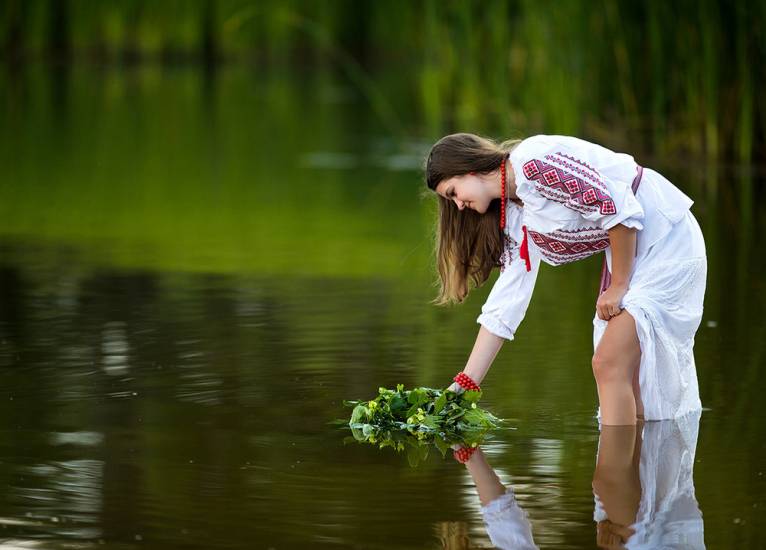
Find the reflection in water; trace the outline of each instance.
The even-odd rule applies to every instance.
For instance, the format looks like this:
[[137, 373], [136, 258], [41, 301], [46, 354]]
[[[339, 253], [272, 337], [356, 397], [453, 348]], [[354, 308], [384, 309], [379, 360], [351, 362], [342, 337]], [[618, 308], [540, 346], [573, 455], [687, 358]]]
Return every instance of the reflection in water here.
[[[646, 423], [638, 426], [602, 426], [593, 484], [596, 507], [593, 517], [597, 523], [596, 541], [599, 548], [628, 550], [677, 547], [704, 549], [703, 519], [694, 494], [693, 469], [700, 417], [698, 413], [673, 420]], [[495, 547], [502, 549], [537, 549], [533, 538], [531, 524], [526, 512], [517, 504], [513, 488], [504, 485], [479, 448], [465, 465], [475, 484], [487, 533]]]
[[7, 518], [0, 522], [4, 525], [14, 525], [28, 536], [48, 538], [53, 537], [82, 540], [94, 540], [103, 534], [99, 522], [103, 507], [103, 483], [104, 465], [102, 461], [90, 459], [75, 459], [32, 464], [18, 469], [17, 483], [8, 487], [10, 500], [20, 509], [26, 510], [23, 518]]
[[597, 463], [593, 481], [595, 504], [594, 519], [597, 523], [597, 542], [601, 548], [623, 548], [632, 549], [667, 548], [681, 545], [685, 548], [700, 549], [705, 547], [702, 516], [695, 497], [693, 471], [700, 417], [699, 413], [685, 416], [675, 421], [648, 422], [639, 430], [631, 426], [602, 427]]
[[[429, 309], [431, 204], [420, 201], [419, 152], [441, 128], [423, 134], [416, 123], [395, 137], [383, 133], [375, 112], [347, 79], [326, 66], [269, 72], [227, 62], [213, 76], [185, 66], [139, 66], [113, 70], [76, 65], [54, 74], [42, 63], [19, 63], [13, 78], [0, 69], [0, 423], [0, 548], [94, 546], [101, 548], [159, 548], [317, 548], [358, 547], [426, 548], [433, 535], [426, 527], [458, 510], [480, 513], [475, 493], [443, 494], [464, 472], [434, 459], [417, 472], [395, 455], [335, 445], [324, 421], [338, 417], [342, 399], [362, 395], [382, 384], [435, 385], [444, 381], [472, 343], [476, 308]], [[757, 194], [765, 178], [756, 168], [747, 178], [716, 164], [701, 166], [664, 154], [656, 166], [694, 197], [711, 257], [705, 317], [695, 345], [703, 402], [710, 407], [698, 455], [707, 465], [696, 477], [697, 496], [704, 507], [709, 547], [754, 549], [763, 539], [766, 448], [761, 444], [766, 422], [758, 391], [766, 385], [764, 319], [751, 313], [764, 309], [764, 262], [766, 203]], [[597, 264], [582, 263], [541, 275], [536, 306], [525, 321], [525, 336], [501, 353], [509, 368], [495, 370], [486, 406], [525, 430], [501, 434], [485, 456], [512, 468], [514, 491], [532, 520], [536, 543], [545, 548], [594, 547], [592, 476], [597, 436], [590, 418], [596, 401], [590, 366], [592, 342], [575, 329], [592, 317], [591, 283]], [[401, 88], [400, 68], [374, 83], [407, 116], [409, 92]], [[443, 526], [450, 536], [487, 540], [482, 523], [470, 520]], [[735, 378], [721, 373], [722, 362], [738, 366]], [[550, 348], [551, 328], [556, 333], [556, 353], [537, 353]], [[473, 297], [479, 305], [488, 285]]]
[[478, 449], [465, 464], [466, 468], [475, 483], [481, 505], [481, 511], [489, 537], [494, 545], [501, 549], [515, 549], [524, 550], [537, 548], [533, 539], [531, 526], [527, 514], [517, 503], [513, 489], [502, 484], [498, 475], [488, 463], [482, 450]]

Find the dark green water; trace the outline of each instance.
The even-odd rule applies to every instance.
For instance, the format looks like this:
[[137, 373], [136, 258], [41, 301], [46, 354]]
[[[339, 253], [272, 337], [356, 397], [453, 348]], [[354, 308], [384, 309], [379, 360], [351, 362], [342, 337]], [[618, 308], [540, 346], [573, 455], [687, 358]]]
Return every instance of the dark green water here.
[[[72, 71], [56, 77], [33, 68], [20, 81], [3, 81], [0, 135], [0, 431], [0, 539], [7, 548], [462, 548], [490, 546], [474, 481], [463, 466], [434, 452], [416, 468], [392, 451], [342, 442], [348, 434], [327, 424], [348, 414], [341, 400], [373, 397], [380, 385], [446, 386], [465, 361], [477, 329], [475, 319], [489, 286], [458, 308], [440, 309], [428, 304], [434, 293], [429, 263], [432, 204], [420, 200], [419, 156], [434, 136], [389, 137], [372, 109], [344, 81], [326, 76], [260, 76], [243, 69], [224, 69], [211, 80], [192, 70]], [[691, 500], [700, 508], [707, 548], [755, 548], [762, 545], [766, 499], [766, 419], [761, 400], [766, 377], [765, 362], [763, 201], [758, 197], [764, 177], [756, 170], [704, 165], [687, 158], [638, 159], [663, 173], [692, 196], [709, 248], [709, 274], [705, 316], [697, 336], [696, 357], [704, 410], [698, 429]], [[594, 416], [598, 399], [590, 369], [592, 315], [600, 264], [596, 259], [541, 272], [529, 313], [515, 341], [505, 346], [486, 379], [484, 405], [517, 429], [497, 433], [482, 449], [487, 461], [528, 514], [535, 543], [542, 548], [592, 548], [597, 544], [592, 483], [600, 434]], [[615, 494], [628, 494], [631, 479], [647, 491], [657, 476], [629, 468]], [[654, 448], [655, 456], [681, 461], [682, 456]], [[650, 452], [651, 429], [636, 457]]]

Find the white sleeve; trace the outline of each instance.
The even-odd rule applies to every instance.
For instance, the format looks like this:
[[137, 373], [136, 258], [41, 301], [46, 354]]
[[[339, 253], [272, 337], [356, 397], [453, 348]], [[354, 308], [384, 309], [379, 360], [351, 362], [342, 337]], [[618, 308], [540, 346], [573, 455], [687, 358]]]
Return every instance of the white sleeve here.
[[513, 242], [506, 252], [502, 270], [487, 299], [477, 320], [482, 325], [492, 333], [508, 340], [512, 340], [517, 329], [524, 317], [533, 292], [539, 267], [540, 257], [530, 249], [531, 256], [530, 261], [531, 270], [527, 271], [526, 261], [520, 257], [520, 243]]
[[538, 548], [534, 542], [530, 521], [525, 511], [517, 504], [513, 490], [509, 486], [504, 494], [480, 508], [486, 529], [491, 541], [495, 547], [503, 549], [530, 550], [537, 550]]
[[[631, 189], [636, 164], [629, 155], [619, 154], [583, 140], [562, 141], [538, 139], [522, 150], [515, 160], [521, 163], [520, 171], [524, 177], [517, 182], [518, 192], [531, 214], [554, 220], [568, 220], [576, 213], [605, 231], [619, 224], [641, 230], [643, 226], [644, 210]], [[608, 176], [599, 166], [609, 166], [611, 173], [622, 174], [619, 178]], [[622, 169], [614, 170], [621, 163]]]

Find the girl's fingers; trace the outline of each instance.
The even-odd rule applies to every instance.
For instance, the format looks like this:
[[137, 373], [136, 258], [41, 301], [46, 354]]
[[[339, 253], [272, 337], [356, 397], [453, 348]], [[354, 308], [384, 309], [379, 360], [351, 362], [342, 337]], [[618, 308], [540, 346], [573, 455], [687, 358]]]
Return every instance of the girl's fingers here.
[[614, 305], [608, 304], [606, 305], [597, 305], [597, 313], [599, 318], [603, 320], [607, 321], [613, 317], [619, 315], [622, 310], [618, 305]]

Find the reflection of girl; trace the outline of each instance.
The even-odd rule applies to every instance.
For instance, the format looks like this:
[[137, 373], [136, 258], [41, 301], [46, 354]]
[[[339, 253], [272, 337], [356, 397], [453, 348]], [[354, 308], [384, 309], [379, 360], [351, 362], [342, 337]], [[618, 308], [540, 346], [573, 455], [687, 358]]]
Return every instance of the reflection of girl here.
[[639, 465], [641, 454], [641, 429], [644, 423], [639, 421], [638, 426], [602, 426], [597, 457], [597, 462], [593, 480], [593, 489], [596, 500], [606, 513], [599, 516], [597, 520], [597, 544], [600, 548], [617, 549], [624, 548], [624, 544], [635, 532], [631, 527], [635, 522], [641, 495], [641, 484], [639, 470]]
[[594, 519], [597, 523], [597, 543], [600, 548], [616, 549], [625, 548], [631, 550], [665, 548], [705, 549], [703, 521], [695, 496], [693, 481], [693, 470], [699, 424], [699, 414], [695, 413], [672, 421], [639, 423], [638, 427], [628, 426], [602, 426], [593, 484], [595, 504]]
[[[597, 523], [597, 545], [601, 548], [638, 550], [664, 548], [704, 549], [703, 524], [693, 485], [693, 470], [700, 414], [694, 413], [674, 420], [642, 423], [637, 426], [602, 426], [593, 483], [596, 506], [594, 518]], [[457, 460], [464, 463], [476, 486], [487, 531], [493, 544], [502, 550], [535, 548], [530, 523], [524, 511], [518, 506], [512, 489], [504, 486], [479, 449], [458, 448], [454, 453]]]
[[[504, 341], [513, 339], [531, 298], [540, 260], [554, 266], [606, 251], [601, 291], [596, 306], [593, 365], [603, 424], [635, 424], [637, 416], [652, 419], [673, 418], [701, 408], [692, 349], [695, 334], [701, 319], [706, 273], [705, 245], [699, 226], [689, 210], [692, 201], [659, 173], [639, 166], [631, 157], [573, 137], [543, 135], [501, 145], [469, 133], [445, 136], [433, 146], [426, 164], [426, 185], [438, 194], [439, 214], [437, 257], [441, 286], [439, 303], [460, 302], [468, 295], [469, 283], [484, 284], [495, 266], [502, 270], [479, 316], [480, 329], [466, 367], [452, 387], [458, 389], [480, 384]], [[547, 328], [552, 346], [556, 341], [556, 324], [552, 321]]]
[[468, 449], [455, 446], [455, 458], [460, 462], [464, 463], [475, 484], [482, 507], [481, 511], [490, 540], [499, 549], [509, 549], [528, 550], [537, 548], [533, 540], [531, 526], [525, 512], [518, 506], [512, 489], [504, 486], [495, 472], [487, 462], [483, 453], [479, 447]]

